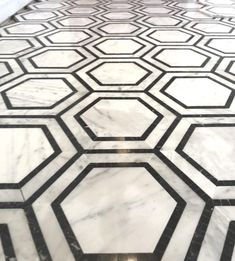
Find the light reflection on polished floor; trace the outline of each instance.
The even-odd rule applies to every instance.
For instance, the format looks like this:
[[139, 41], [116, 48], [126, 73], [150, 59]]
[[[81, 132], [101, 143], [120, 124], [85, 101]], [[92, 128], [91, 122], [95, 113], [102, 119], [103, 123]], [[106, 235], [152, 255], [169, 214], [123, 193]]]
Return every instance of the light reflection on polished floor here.
[[235, 238], [235, 107], [234, 97], [235, 81], [235, 0], [77, 0], [36, 1], [14, 17], [14, 21], [0, 28], [0, 237], [0, 260], [37, 261], [159, 261], [185, 260], [216, 261], [235, 260], [234, 248]]

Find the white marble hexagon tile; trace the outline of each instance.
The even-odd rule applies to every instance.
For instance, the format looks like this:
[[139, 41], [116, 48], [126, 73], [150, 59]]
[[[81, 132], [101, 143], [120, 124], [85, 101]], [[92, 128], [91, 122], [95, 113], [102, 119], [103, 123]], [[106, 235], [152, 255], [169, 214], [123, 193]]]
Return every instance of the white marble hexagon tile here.
[[46, 0], [33, 3], [14, 17], [15, 21], [0, 28], [0, 234], [0, 260], [39, 261], [159, 261], [184, 261], [221, 261], [235, 260], [234, 248], [235, 220], [235, 104], [234, 100], [235, 76], [235, 0]]

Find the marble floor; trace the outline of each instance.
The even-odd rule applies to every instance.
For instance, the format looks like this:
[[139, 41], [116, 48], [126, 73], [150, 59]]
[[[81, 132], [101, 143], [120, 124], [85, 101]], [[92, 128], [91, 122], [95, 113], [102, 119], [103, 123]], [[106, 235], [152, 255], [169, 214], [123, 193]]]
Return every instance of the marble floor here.
[[0, 31], [0, 237], [0, 260], [13, 261], [166, 261], [224, 261], [235, 260], [235, 91], [235, 0], [43, 0], [33, 2], [1, 26]]

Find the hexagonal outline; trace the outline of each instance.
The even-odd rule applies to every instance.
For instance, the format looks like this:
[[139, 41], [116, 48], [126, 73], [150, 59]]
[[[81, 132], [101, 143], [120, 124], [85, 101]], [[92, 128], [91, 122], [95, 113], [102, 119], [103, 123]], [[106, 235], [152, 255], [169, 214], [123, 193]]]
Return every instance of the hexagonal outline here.
[[[146, 5], [142, 6], [142, 7], [138, 9], [138, 12], [146, 16], [155, 17], [153, 16], [166, 15], [173, 15], [177, 13], [177, 10], [174, 8], [169, 7], [171, 8], [168, 7], [170, 6], [162, 5], [159, 6], [155, 5]], [[171, 12], [165, 13], [150, 13], [143, 10], [147, 8], [162, 8], [167, 9]]]
[[[145, 28], [135, 23], [133, 22], [135, 21], [130, 22], [126, 21], [106, 21], [101, 24], [90, 29], [92, 30], [92, 31], [100, 34], [100, 35], [113, 36], [111, 37], [123, 36], [127, 36], [131, 37], [132, 36], [136, 36], [145, 29]], [[136, 29], [130, 33], [124, 33], [120, 34], [120, 33], [117, 34], [113, 33], [109, 33], [101, 28], [111, 24], [129, 24], [135, 27], [136, 27]]]
[[6, 41], [4, 40], [11, 41], [15, 41], [22, 40], [26, 41], [29, 45], [30, 46], [25, 49], [18, 52], [11, 53], [1, 54], [0, 53], [1, 57], [3, 55], [15, 55], [22, 52], [26, 51], [34, 46], [33, 45], [28, 39], [19, 39], [15, 38], [17, 39], [9, 38], [1, 38], [0, 41]]
[[229, 127], [227, 126], [235, 127], [235, 123], [225, 124], [227, 123], [222, 123], [198, 124], [194, 123], [196, 124], [191, 124], [187, 131], [184, 135], [180, 142], [177, 146], [175, 150], [175, 151], [193, 166], [214, 184], [217, 186], [234, 186], [235, 184], [235, 179], [233, 180], [219, 180], [216, 178], [211, 174], [202, 166], [198, 163], [190, 156], [185, 152], [183, 150], [193, 133], [196, 128], [203, 128], [210, 127], [208, 128], [215, 127]]
[[[62, 202], [68, 195], [90, 172], [94, 168], [105, 167], [109, 167], [113, 168], [118, 167], [140, 167], [145, 168], [148, 173], [165, 189], [176, 202], [176, 205], [172, 213], [164, 230], [154, 250], [153, 254], [149, 254], [149, 256], [157, 256], [162, 255], [162, 252], [164, 252], [170, 240], [169, 233], [166, 228], [171, 224], [174, 223], [173, 228], [175, 228], [183, 212], [186, 203], [160, 175], [152, 166], [147, 163], [120, 163], [99, 163], [95, 164], [91, 163], [82, 171], [78, 177], [73, 180], [51, 204], [53, 211], [55, 214], [60, 226], [69, 245], [70, 249], [76, 259], [82, 255], [88, 256], [90, 255], [84, 254], [74, 233], [62, 209], [61, 204]], [[171, 231], [172, 234], [175, 231]], [[161, 248], [161, 251], [158, 250]]]
[[[133, 62], [144, 63], [145, 65], [141, 67], [144, 67], [145, 71], [148, 70], [150, 73], [149, 77], [153, 76], [154, 79], [150, 81], [148, 80], [148, 76], [139, 86], [137, 85], [132, 85], [128, 84], [116, 85], [117, 84], [111, 85], [106, 85], [110, 87], [112, 87], [111, 88], [113, 92], [118, 91], [120, 91], [120, 87], [124, 90], [128, 90], [134, 86], [136, 86], [137, 90], [143, 89], [141, 88], [147, 89], [148, 86], [156, 79], [160, 79], [162, 76], [162, 70], [157, 67], [153, 67], [151, 64], [147, 63], [141, 59], [134, 58], [130, 59], [125, 59], [125, 60], [117, 58], [111, 59], [112, 58], [107, 59], [103, 59], [99, 59], [91, 62], [87, 65], [76, 72], [79, 78], [86, 82], [87, 85], [92, 89], [96, 91], [96, 90], [103, 91], [110, 91], [110, 89], [105, 89], [101, 86], [94, 80], [90, 77], [87, 80], [87, 72], [91, 70], [92, 70], [103, 62], [112, 62], [112, 61], [116, 63], [121, 62]], [[154, 74], [160, 74], [155, 78]], [[86, 79], [83, 78], [85, 77]], [[144, 85], [143, 87], [141, 86]], [[99, 88], [102, 87], [101, 89]]]
[[[173, 28], [171, 27], [177, 28], [181, 28], [181, 24], [182, 25], [186, 23], [186, 20], [181, 18], [177, 16], [175, 16], [173, 17], [166, 14], [167, 15], [152, 16], [150, 17], [146, 16], [145, 18], [145, 16], [138, 20], [139, 23], [145, 26], [152, 28]], [[177, 21], [179, 21], [174, 25], [156, 25], [149, 23], [151, 22], [146, 21], [151, 18], [155, 18], [154, 17], [156, 18], [161, 17], [173, 19]]]
[[34, 58], [49, 51], [61, 51], [61, 49], [59, 48], [55, 48], [50, 50], [48, 49], [49, 50], [44, 50], [40, 49], [43, 51], [39, 53], [34, 55], [29, 58], [30, 63], [34, 66], [32, 67], [45, 69], [49, 68], [50, 69], [62, 68], [64, 69], [68, 69], [74, 66], [74, 65], [83, 61], [86, 59], [86, 55], [85, 57], [82, 53], [75, 49], [62, 49], [66, 51], [68, 50], [69, 51], [74, 51], [82, 57], [81, 60], [78, 61], [73, 63], [68, 66], [60, 67], [53, 67], [49, 66], [51, 67], [38, 66], [34, 60], [32, 59]]
[[[173, 30], [171, 31], [176, 31], [185, 33], [185, 34], [189, 35], [189, 39], [188, 39], [184, 42], [183, 43], [185, 44], [189, 42], [193, 37], [193, 36], [192, 34], [188, 34], [190, 33], [182, 30], [184, 29], [177, 29], [179, 30], [175, 29], [177, 30]], [[151, 36], [153, 32], [150, 32], [147, 36], [152, 39], [155, 40], [160, 43], [167, 43], [159, 40], [157, 40]], [[182, 42], [180, 41], [176, 41], [176, 44], [180, 44]], [[155, 32], [158, 31], [168, 31], [166, 30], [155, 30]]]
[[131, 53], [126, 54], [129, 55], [127, 54], [132, 55], [133, 55], [137, 53], [145, 47], [147, 46], [145, 44], [145, 46], [137, 41], [136, 39], [130, 38], [121, 39], [119, 38], [108, 38], [110, 39], [105, 39], [100, 42], [95, 44], [94, 47], [94, 48], [99, 50], [102, 54], [107, 55], [115, 55], [115, 53], [107, 53], [99, 48], [98, 45], [99, 45], [107, 41], [112, 40], [131, 40], [136, 43], [141, 45], [137, 50]]
[[[59, 12], [66, 16], [72, 16], [83, 17], [83, 16], [88, 17], [94, 17], [104, 12], [104, 8], [102, 8], [99, 4], [89, 5], [89, 3], [80, 5], [77, 5], [71, 2], [70, 5], [65, 8], [61, 9]], [[75, 9], [73, 8], [92, 8], [96, 10], [91, 13], [72, 13], [67, 10], [71, 9]]]
[[[212, 11], [209, 9], [220, 7], [216, 5], [209, 5], [204, 7], [200, 10], [204, 13], [213, 17], [220, 17], [224, 18], [225, 17], [229, 17], [230, 19], [231, 15], [232, 14], [223, 14], [221, 13], [219, 14]], [[230, 5], [228, 6], [227, 7], [227, 8], [231, 8], [231, 6], [234, 10], [235, 12], [235, 7]], [[234, 16], [235, 18], [235, 14], [234, 12]], [[221, 7], [223, 8], [226, 6]]]
[[[169, 5], [170, 6], [174, 8], [178, 8], [177, 9], [185, 11], [186, 10], [191, 10], [189, 11], [193, 10], [197, 10], [200, 8], [196, 7], [192, 8], [194, 7], [185, 8], [187, 7], [181, 7], [177, 5], [184, 3], [188, 4], [187, 3], [187, 2], [180, 1], [178, 2], [174, 2]], [[197, 3], [201, 5], [200, 9], [201, 8], [206, 5], [200, 2], [202, 1], [198, 0], [200, 1], [196, 2]], [[194, 2], [189, 2], [189, 4], [192, 3], [196, 3]]]
[[225, 86], [230, 89], [235, 90], [233, 84], [224, 78], [220, 77], [217, 73], [205, 72], [168, 72], [158, 81], [154, 81], [152, 85], [147, 90], [151, 97], [155, 99], [159, 99], [161, 101], [176, 114], [181, 115], [181, 117], [195, 117], [212, 116], [210, 117], [217, 116], [215, 117], [224, 116], [224, 117], [228, 116], [230, 117], [234, 115], [235, 117], [235, 100], [233, 99], [230, 108], [215, 108], [211, 110], [211, 108], [205, 108], [204, 106], [199, 108], [186, 108], [182, 107], [179, 103], [175, 101], [161, 92], [161, 89], [165, 87], [165, 86], [173, 77], [180, 78], [187, 78], [196, 77], [201, 78], [201, 77], [205, 78], [209, 78], [213, 79], [213, 81], [217, 82], [221, 85]]
[[[210, 15], [204, 13], [200, 11], [201, 9], [198, 11], [199, 10], [194, 11], [196, 10], [186, 10], [180, 11], [175, 15], [179, 18], [181, 18], [187, 21], [206, 21], [210, 20], [209, 21], [213, 19], [213, 18], [209, 16]], [[203, 18], [202, 17], [200, 18], [194, 18], [184, 15], [189, 12], [195, 12], [199, 13], [204, 16], [207, 16]]]
[[61, 150], [55, 139], [51, 133], [46, 125], [40, 124], [8, 124], [6, 125], [2, 124], [1, 123], [0, 128], [14, 128], [27, 129], [32, 128], [41, 129], [46, 138], [50, 145], [53, 150], [53, 152], [44, 160], [40, 163], [18, 183], [0, 183], [0, 188], [3, 189], [20, 189], [35, 176], [39, 172], [45, 167], [58, 156], [61, 152]]
[[[57, 2], [62, 5], [61, 7], [51, 8], [37, 8], [36, 5], [44, 4], [45, 1], [40, 1], [38, 4], [38, 2], [30, 4], [28, 7], [29, 9], [34, 10], [44, 10], [48, 11], [53, 10], [60, 10], [67, 7], [68, 5], [69, 7], [68, 3], [64, 2], [60, 1], [62, 2]], [[49, 2], [52, 3], [54, 2]], [[56, 1], [55, 3], [57, 3]]]
[[[65, 30], [67, 29], [64, 29], [56, 32], [55, 31], [53, 32], [49, 32], [51, 33], [44, 37], [52, 44], [53, 44], [53, 42], [52, 43], [51, 39], [48, 37], [58, 32], [63, 32], [70, 31], [69, 29]], [[73, 43], [71, 44], [75, 44], [75, 45], [84, 41], [85, 40], [87, 40], [85, 39], [83, 40], [81, 40], [75, 43]], [[83, 33], [87, 35], [87, 37], [91, 37], [91, 35], [86, 32]], [[73, 29], [77, 31], [83, 32], [83, 30], [79, 30]], [[54, 44], [61, 45], [59, 44], [62, 44], [57, 42], [55, 43]], [[70, 44], [72, 43], [68, 43], [68, 44], [72, 45]], [[57, 30], [59, 30], [58, 28]]]
[[[69, 46], [63, 47], [64, 46], [58, 47], [51, 46], [49, 47], [46, 46], [29, 54], [22, 57], [19, 61], [22, 67], [26, 69], [26, 71], [31, 72], [49, 73], [53, 72], [60, 73], [64, 73], [74, 71], [84, 67], [95, 59], [93, 55], [89, 52], [88, 52], [83, 48], [78, 46], [74, 47]], [[79, 62], [75, 62], [74, 64], [67, 67], [68, 68], [64, 67], [63, 68], [59, 67], [34, 67], [34, 66], [30, 59], [31, 58], [50, 50], [60, 50], [58, 51], [65, 50], [72, 50], [78, 53], [82, 58]]]
[[[134, 86], [138, 85], [148, 77], [152, 72], [141, 65], [135, 61], [129, 62], [131, 61], [119, 61], [119, 62], [107, 60], [102, 62], [88, 71], [86, 72], [88, 76], [100, 86], [114, 86], [123, 85]], [[119, 63], [117, 64], [124, 63], [132, 63], [136, 65], [140, 68], [144, 70], [147, 73], [142, 77], [137, 81], [137, 82], [129, 84], [122, 83], [114, 84], [106, 84], [101, 82], [91, 73], [95, 70], [105, 64], [109, 64], [112, 63]]]
[[[59, 29], [71, 28], [75, 29], [74, 28], [80, 29], [84, 28], [86, 29], [92, 27], [90, 26], [94, 26], [100, 23], [100, 21], [95, 19], [97, 19], [97, 15], [96, 17], [92, 17], [92, 18], [88, 16], [84, 17], [85, 16], [80, 17], [72, 15], [69, 16], [61, 17], [59, 17], [59, 18], [52, 21], [51, 22], [55, 27]], [[60, 22], [68, 19], [70, 19], [71, 18], [87, 18], [91, 20], [91, 23], [84, 25], [81, 26], [77, 25], [64, 25]]]
[[74, 1], [73, 1], [69, 3], [71, 7], [72, 6], [76, 6], [81, 7], [79, 6], [84, 7], [84, 6], [86, 7], [93, 6], [102, 7], [103, 5], [103, 0], [102, 2], [96, 1], [90, 1], [92, 0], [88, 1], [80, 0], [81, 1], [77, 0], [76, 0]]
[[[20, 22], [8, 25], [1, 28], [0, 34], [3, 36], [15, 36], [22, 37], [20, 36], [27, 37], [38, 36], [44, 33], [49, 32], [53, 29], [55, 28], [51, 26], [52, 25], [48, 23], [44, 23], [30, 22], [26, 21], [24, 22]], [[10, 33], [8, 29], [13, 27], [17, 25], [32, 25], [34, 24], [40, 25], [45, 28], [37, 32], [33, 33]]]
[[[20, 109], [16, 109], [14, 108], [8, 109], [5, 104], [1, 109], [1, 115], [5, 117], [9, 115], [10, 110], [12, 117], [21, 117], [23, 114], [26, 117], [35, 117], [39, 116], [46, 117], [50, 116], [51, 117], [55, 117], [72, 105], [74, 103], [87, 97], [90, 93], [90, 89], [81, 81], [71, 73], [66, 73], [60, 72], [62, 73], [53, 73], [55, 74], [47, 73], [36, 73], [22, 74], [18, 77], [13, 78], [12, 80], [5, 83], [1, 85], [1, 93], [17, 85], [22, 81], [26, 81], [31, 78], [39, 79], [42, 77], [48, 77], [45, 79], [50, 79], [52, 76], [56, 79], [65, 79], [75, 90], [71, 96], [65, 100], [60, 102], [56, 106], [51, 109], [45, 109], [45, 107], [40, 108], [38, 107], [30, 109], [23, 107]], [[1, 78], [0, 81], [1, 83]]]
[[9, 88], [2, 91], [1, 94], [4, 102], [8, 110], [13, 110], [11, 109], [18, 110], [26, 109], [35, 110], [41, 110], [52, 109], [56, 107], [59, 104], [66, 100], [70, 97], [77, 91], [66, 78], [58, 78], [54, 77], [46, 78], [48, 77], [42, 78], [40, 78], [40, 80], [62, 80], [67, 86], [71, 91], [71, 92], [51, 105], [49, 106], [23, 106], [25, 107], [19, 106], [13, 106], [7, 94], [8, 91], [16, 87], [20, 84], [27, 82], [29, 80], [33, 80], [38, 79], [32, 76], [30, 78], [26, 79], [25, 79]]
[[167, 6], [170, 2], [171, 4], [171, 0], [169, 3], [169, 1], [159, 0], [157, 2], [153, 0], [144, 0], [140, 2], [142, 3], [140, 4], [148, 6], [149, 5], [159, 5], [157, 6], [162, 5], [166, 5]]
[[[165, 45], [163, 46], [172, 45], [184, 45], [182, 46], [192, 45], [196, 43], [196, 42], [202, 37], [194, 33], [184, 29], [185, 28], [179, 28], [161, 27], [159, 28], [152, 28], [146, 31], [139, 36], [141, 38], [146, 41], [148, 41], [156, 45]], [[171, 41], [167, 42], [163, 42], [152, 37], [151, 34], [155, 33], [153, 32], [157, 32], [159, 31], [178, 31], [186, 34], [190, 36], [188, 40], [184, 42], [178, 41], [173, 42]]]
[[[93, 54], [100, 58], [118, 58], [131, 57], [129, 58], [139, 57], [145, 53], [150, 49], [152, 48], [152, 45], [147, 43], [138, 37], [133, 36], [129, 37], [130, 36], [121, 38], [120, 36], [104, 36], [104, 37], [96, 39], [96, 40], [91, 43], [90, 43], [87, 45], [86, 46]], [[140, 47], [135, 51], [131, 53], [107, 53], [99, 48], [98, 46], [103, 43], [110, 40], [118, 40], [122, 41], [129, 40], [134, 42], [140, 45]]]
[[[121, 10], [133, 10], [137, 7], [139, 6], [134, 2], [127, 2], [119, 1], [121, 2], [117, 1], [119, 2], [108, 2], [103, 4], [102, 6], [105, 10], [109, 11], [110, 10], [116, 10], [114, 9], [118, 10], [116, 9]], [[124, 8], [117, 7], [119, 8], [115, 7], [110, 7], [111, 4], [128, 4], [132, 6], [128, 8], [122, 7]]]
[[[197, 46], [183, 46], [177, 45], [179, 46], [173, 45], [161, 45], [163, 46], [158, 46], [150, 51], [147, 55], [143, 56], [143, 60], [149, 63], [153, 66], [159, 68], [168, 72], [181, 72], [185, 71], [187, 72], [196, 71], [201, 72], [206, 71], [210, 71], [216, 64], [219, 59], [219, 57], [214, 54], [209, 52], [209, 53], [202, 49], [201, 47]], [[155, 59], [152, 57], [167, 49], [171, 49], [180, 50], [189, 49], [207, 58], [205, 60], [200, 66], [170, 66], [167, 64], [161, 61], [162, 60]], [[212, 64], [212, 57], [214, 61], [213, 62]]]
[[97, 5], [100, 3], [97, 1], [90, 2], [92, 1], [87, 2], [83, 3], [85, 2], [81, 3], [77, 3], [80, 2], [76, 0], [76, 1], [71, 2], [70, 5], [73, 6], [88, 6], [93, 5]]
[[[234, 98], [234, 94], [233, 92], [234, 90], [222, 83], [214, 79], [209, 76], [199, 76], [201, 77], [193, 76], [183, 76], [185, 77], [173, 76], [170, 81], [167, 82], [163, 88], [161, 88], [160, 92], [161, 92], [166, 96], [174, 101], [184, 108], [187, 109], [213, 109], [226, 108], [230, 108]], [[183, 79], [181, 78], [185, 79], [190, 78], [209, 79], [214, 82], [220, 85], [225, 88], [230, 90], [230, 93], [228, 98], [224, 106], [220, 105], [218, 106], [212, 105], [214, 106], [188, 106], [174, 97], [170, 94], [166, 92], [166, 90], [176, 79], [180, 79], [178, 78]]]
[[30, 45], [26, 49], [19, 51], [15, 53], [9, 54], [11, 53], [3, 54], [0, 53], [0, 58], [16, 58], [20, 57], [29, 53], [35, 48], [36, 50], [41, 47], [41, 46], [37, 40], [32, 37], [23, 37], [19, 38], [7, 37], [2, 37], [1, 36], [0, 41], [8, 40], [12, 41], [17, 40], [15, 41], [21, 40], [25, 41]]
[[[39, 9], [35, 10], [32, 10], [18, 14], [13, 17], [17, 20], [16, 21], [20, 22], [25, 21], [31, 22], [32, 20], [32, 22], [35, 21], [33, 22], [40, 21], [44, 21], [46, 22], [51, 21], [61, 16], [61, 14], [57, 11], [56, 10], [52, 11], [51, 10], [47, 11], [43, 10], [44, 11], [39, 11]], [[32, 13], [35, 13], [36, 12], [38, 13], [49, 12], [54, 14], [54, 16], [46, 19], [25, 19], [24, 16]]]
[[[40, 41], [44, 43], [47, 47], [53, 46], [57, 47], [62, 46], [66, 46], [70, 47], [75, 46], [82, 46], [87, 44], [92, 41], [96, 40], [98, 36], [93, 32], [89, 30], [78, 28], [71, 28], [73, 29], [66, 28], [61, 29], [63, 28], [58, 29], [58, 28], [54, 30], [46, 33], [39, 36]], [[69, 43], [68, 41], [67, 43], [65, 42], [62, 43], [58, 42], [53, 42], [49, 37], [55, 34], [55, 33], [66, 32], [72, 32], [70, 31], [82, 32], [88, 36], [86, 39], [82, 40], [79, 41], [75, 43], [76, 42]]]
[[[141, 99], [142, 98], [137, 98], [133, 97], [125, 98], [119, 97], [121, 98], [115, 97], [102, 97], [98, 98], [83, 109], [75, 115], [74, 116], [74, 117], [89, 136], [93, 141], [118, 141], [122, 138], [123, 138], [127, 141], [141, 140], [145, 140], [152, 131], [158, 124], [162, 119], [163, 115], [157, 111], [148, 104]], [[130, 136], [132, 137], [126, 136], [128, 137], [118, 136], [116, 137], [112, 136], [108, 137], [104, 136], [97, 136], [81, 117], [83, 113], [84, 113], [90, 109], [96, 104], [103, 100], [135, 100], [139, 102], [156, 115], [156, 119], [151, 123], [140, 137]]]
[[222, 51], [218, 50], [213, 47], [209, 46], [210, 43], [214, 40], [220, 39], [223, 40], [229, 39], [233, 39], [235, 43], [235, 36], [225, 37], [223, 36], [222, 38], [218, 36], [216, 37], [204, 37], [198, 44], [198, 46], [204, 49], [204, 50], [214, 54], [219, 55], [223, 57], [226, 57], [234, 55], [234, 53], [228, 52], [226, 53]]
[[183, 50], [189, 50], [193, 51], [192, 50], [197, 53], [205, 57], [207, 59], [203, 59], [205, 60], [199, 65], [191, 66], [184, 65], [186, 66], [179, 66], [181, 65], [174, 66], [170, 65], [165, 62], [164, 62], [161, 60], [157, 59], [157, 55], [158, 55], [163, 52], [167, 50], [181, 50], [178, 48], [168, 48], [170, 47], [163, 49], [156, 53], [154, 54], [156, 55], [152, 56], [153, 59], [163, 64], [168, 67], [173, 68], [188, 68], [186, 67], [194, 68], [198, 68], [205, 67], [205, 66], [208, 62], [210, 58], [199, 52], [187, 47], [188, 48], [183, 48]]
[[[80, 17], [84, 16], [82, 15], [87, 16], [93, 16], [98, 14], [102, 11], [96, 7], [98, 6], [94, 6], [92, 5], [88, 7], [86, 6], [81, 6], [83, 7], [79, 6], [80, 7], [75, 6], [71, 6], [65, 9], [63, 13], [66, 15], [78, 15]], [[69, 10], [74, 9], [76, 8], [90, 8], [94, 9], [94, 11], [90, 13], [75, 13], [77, 12], [73, 13], [69, 12]]]
[[[205, 202], [212, 202], [210, 198], [194, 184], [187, 179], [187, 177], [183, 176], [180, 171], [175, 168], [173, 169], [168, 164], [168, 160], [161, 155], [151, 154], [146, 154], [141, 154], [142, 162], [148, 162], [160, 175], [164, 174], [164, 179], [177, 191], [178, 186], [174, 185], [179, 183], [177, 181], [184, 187], [182, 199], [187, 199], [187, 204], [185, 207], [185, 214], [187, 215], [189, 209], [196, 206], [197, 213], [192, 221], [194, 225], [189, 237], [183, 237], [187, 242], [191, 239], [191, 235], [194, 234], [193, 238], [197, 238], [199, 236], [200, 244], [203, 240], [203, 236], [201, 237], [201, 230], [197, 227], [199, 220], [201, 223], [201, 213], [205, 214], [205, 208], [204, 206]], [[60, 179], [64, 180], [65, 184], [70, 184], [77, 175], [77, 166], [81, 166], [83, 170], [89, 163], [100, 162], [139, 162], [139, 156], [131, 152], [127, 158], [125, 154], [118, 154], [122, 158], [117, 158], [117, 154], [99, 154], [99, 158], [93, 154], [88, 154], [76, 157], [69, 165], [69, 171], [71, 174], [67, 180], [64, 175], [59, 174]], [[54, 196], [47, 192], [57, 191], [55, 183], [51, 185], [54, 189], [52, 190], [48, 189], [50, 182], [48, 186], [44, 186], [38, 197], [35, 197], [28, 202], [35, 205], [35, 211], [37, 211], [37, 207], [43, 203], [43, 197], [40, 197], [43, 191], [45, 196], [49, 196], [50, 202], [58, 195]], [[164, 253], [165, 256], [174, 255], [174, 251], [169, 245], [163, 253], [158, 252], [153, 254], [137, 254], [136, 257], [151, 259], [161, 259]], [[169, 237], [171, 237], [171, 244], [179, 242], [179, 237], [182, 238], [177, 228], [173, 237], [170, 232]], [[49, 233], [48, 229], [43, 226], [44, 222], [43, 218], [38, 220], [38, 221], [46, 238]], [[59, 231], [57, 243], [64, 239], [64, 232], [63, 234], [60, 228]], [[52, 224], [58, 225], [57, 219], [53, 213], [50, 220]], [[107, 258], [106, 255], [99, 254], [101, 255], [92, 255], [93, 258]], [[122, 254], [115, 254], [112, 256], [119, 258], [126, 258], [126, 255]], [[186, 256], [190, 256], [184, 248], [179, 244], [180, 249]], [[50, 249], [50, 252], [53, 256], [57, 253], [56, 249]], [[184, 224], [180, 220], [177, 227], [184, 228]], [[190, 255], [193, 252], [191, 251], [192, 246], [192, 242], [189, 246]], [[206, 203], [206, 210], [211, 210], [211, 206], [209, 203], [209, 209]], [[199, 251], [197, 248], [193, 253], [197, 255]], [[168, 168], [166, 172], [162, 173], [164, 167]], [[196, 199], [192, 201], [190, 200], [191, 196]], [[60, 191], [63, 191], [63, 187], [59, 187]], [[85, 161], [85, 165], [80, 163]], [[174, 181], [172, 183], [172, 176]], [[219, 205], [223, 203], [220, 201]], [[190, 218], [189, 214], [187, 218]]]
[[89, 6], [93, 5], [98, 6], [102, 6], [103, 2], [104, 1], [100, 2], [95, 0], [86, 1], [82, 0], [75, 0], [75, 1], [68, 3], [72, 6]]
[[[176, 113], [172, 111], [160, 101], [156, 100], [141, 92], [137, 93], [107, 92], [94, 92], [81, 101], [78, 101], [58, 115], [66, 126], [71, 130], [75, 140], [85, 151], [100, 151], [98, 152], [113, 150], [113, 148], [122, 149], [128, 149], [128, 151], [131, 151], [151, 149], [155, 146], [164, 134], [162, 130], [168, 128], [176, 118]], [[108, 141], [93, 141], [81, 125], [77, 121], [74, 116], [92, 103], [95, 99], [100, 98], [107, 97], [116, 97], [120, 99], [121, 97], [128, 98], [130, 97], [139, 98], [147, 104], [150, 99], [151, 103], [151, 107], [155, 109], [159, 114], [168, 116], [163, 117], [156, 127], [149, 133], [147, 138], [145, 141], [141, 140], [137, 140], [123, 141], [120, 144], [120, 140]]]
[[185, 159], [179, 153], [175, 151], [176, 148], [191, 125], [198, 124], [202, 126], [207, 125], [218, 125], [219, 128], [222, 125], [230, 126], [235, 124], [235, 115], [225, 118], [224, 115], [219, 115], [216, 120], [216, 123], [213, 117], [209, 119], [208, 115], [201, 115], [199, 116], [193, 115], [186, 118], [182, 118], [178, 125], [174, 126], [174, 130], [168, 131], [168, 138], [165, 139], [163, 144], [160, 149], [160, 152], [156, 151], [157, 155], [161, 158], [163, 157], [164, 161], [166, 160], [166, 164], [170, 164], [175, 169], [180, 169], [180, 172], [185, 176], [187, 180], [190, 180], [190, 183], [195, 185], [211, 200], [217, 200], [221, 203], [220, 199], [224, 199], [223, 195], [224, 189], [226, 189], [227, 197], [228, 198], [234, 199], [234, 187], [235, 183], [233, 184], [229, 181], [230, 184], [223, 183], [219, 185], [215, 185], [211, 180], [201, 173], [201, 169], [199, 170]]
[[[49, 181], [55, 178], [56, 175], [61, 169], [64, 165], [69, 163], [71, 159], [75, 156], [79, 157], [80, 155], [76, 150], [71, 140], [66, 133], [66, 131], [57, 121], [54, 117], [43, 116], [39, 116], [33, 117], [26, 115], [25, 116], [19, 115], [10, 116], [8, 115], [0, 115], [1, 125], [7, 126], [11, 126], [16, 125], [23, 128], [28, 125], [33, 128], [39, 128], [36, 126], [45, 126], [48, 135], [50, 135], [54, 140], [48, 140], [49, 143], [54, 142], [56, 146], [52, 148], [57, 155], [49, 161], [45, 165], [42, 169], [34, 169], [38, 171], [35, 175], [31, 176], [27, 184], [14, 188], [10, 187], [5, 183], [0, 183], [5, 191], [10, 193], [10, 197], [14, 196], [16, 199], [13, 203], [14, 207], [18, 204], [25, 203], [33, 200], [38, 197], [47, 185]], [[10, 199], [3, 200], [8, 205], [13, 201]], [[34, 182], [34, 185], [32, 189], [29, 185], [30, 182]], [[18, 194], [22, 195], [22, 198], [16, 197], [17, 193]], [[58, 147], [57, 151], [54, 149]], [[33, 181], [36, 179], [37, 183]], [[10, 185], [13, 183], [9, 183]]]
[[230, 31], [228, 33], [218, 32], [205, 32], [199, 29], [198, 29], [194, 27], [198, 25], [198, 22], [194, 22], [192, 21], [187, 24], [184, 28], [191, 32], [196, 32], [194, 33], [199, 34], [205, 36], [219, 36], [221, 35], [226, 36], [235, 34], [235, 32], [234, 28], [230, 25], [221, 21], [213, 20], [209, 21], [207, 20], [200, 23], [205, 24], [215, 24], [223, 25], [229, 27], [230, 27]]
[[[119, 22], [124, 21], [128, 22], [130, 21], [134, 21], [139, 17], [138, 13], [131, 11], [133, 10], [117, 11], [112, 10], [108, 11], [107, 11], [99, 15], [99, 17], [104, 21], [114, 22], [113, 21]], [[106, 16], [106, 15], [111, 14], [113, 13], [128, 13], [132, 15], [130, 18], [120, 19], [111, 19], [107, 17]]]

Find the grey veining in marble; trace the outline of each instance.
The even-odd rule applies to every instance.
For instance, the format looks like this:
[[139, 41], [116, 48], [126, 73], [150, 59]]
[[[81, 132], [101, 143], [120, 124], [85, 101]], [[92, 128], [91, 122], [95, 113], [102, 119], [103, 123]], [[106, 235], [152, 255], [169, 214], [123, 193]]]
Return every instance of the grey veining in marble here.
[[[0, 28], [0, 260], [39, 261], [173, 261], [224, 261], [235, 260], [234, 246], [235, 220], [235, 165], [234, 161], [235, 143], [235, 103], [234, 99], [235, 65], [235, 0], [101, 0], [38, 0], [31, 3], [8, 20]], [[28, 1], [4, 1], [0, 2], [0, 22]]]

